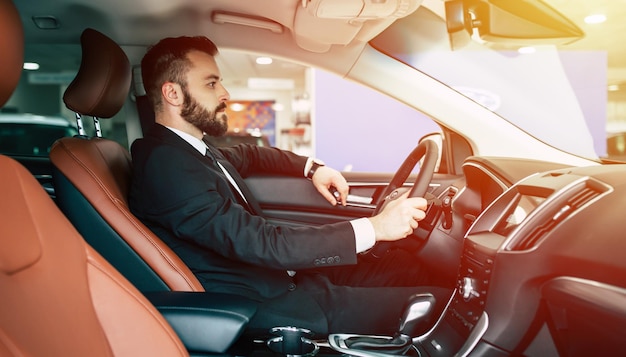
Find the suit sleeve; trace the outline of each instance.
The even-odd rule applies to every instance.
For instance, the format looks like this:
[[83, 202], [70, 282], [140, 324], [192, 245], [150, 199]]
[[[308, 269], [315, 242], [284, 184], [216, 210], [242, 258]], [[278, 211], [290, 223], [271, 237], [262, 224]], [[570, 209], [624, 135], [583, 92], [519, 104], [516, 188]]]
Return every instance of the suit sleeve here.
[[298, 177], [304, 176], [304, 167], [308, 158], [280, 149], [247, 144], [241, 144], [232, 147], [218, 148], [222, 155], [235, 167], [242, 177], [247, 177], [253, 174], [267, 173]]
[[[301, 269], [332, 265], [356, 264], [356, 250], [354, 233], [349, 221], [315, 227], [288, 227], [272, 225], [263, 218], [249, 213], [235, 201], [228, 183], [222, 179], [208, 161], [180, 149], [157, 147], [150, 151], [141, 169], [143, 178], [141, 193], [144, 204], [141, 208], [143, 219], [167, 229], [179, 239], [189, 241], [226, 257], [261, 266], [279, 269]], [[298, 171], [292, 167], [299, 164], [299, 157], [274, 152], [268, 155], [265, 150], [257, 151], [247, 159], [235, 158], [233, 165], [238, 168], [249, 164], [254, 169], [243, 171], [247, 173], [273, 169], [282, 165], [291, 166], [281, 169], [291, 173]], [[253, 163], [260, 155], [271, 158], [262, 164]], [[228, 158], [240, 156], [227, 150], [225, 154]]]

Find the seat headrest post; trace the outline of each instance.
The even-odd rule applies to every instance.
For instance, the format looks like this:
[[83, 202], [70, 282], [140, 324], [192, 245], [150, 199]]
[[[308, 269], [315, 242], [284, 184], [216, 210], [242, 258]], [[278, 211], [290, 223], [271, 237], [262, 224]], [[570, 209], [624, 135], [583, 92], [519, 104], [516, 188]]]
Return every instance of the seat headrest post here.
[[98, 137], [102, 137], [102, 133], [100, 125], [100, 123], [99, 118], [94, 116], [93, 118], [95, 130], [95, 136]]
[[82, 118], [80, 114], [77, 111], [75, 114], [76, 122], [78, 133], [78, 135], [82, 136], [86, 136], [86, 133], [82, 122]]

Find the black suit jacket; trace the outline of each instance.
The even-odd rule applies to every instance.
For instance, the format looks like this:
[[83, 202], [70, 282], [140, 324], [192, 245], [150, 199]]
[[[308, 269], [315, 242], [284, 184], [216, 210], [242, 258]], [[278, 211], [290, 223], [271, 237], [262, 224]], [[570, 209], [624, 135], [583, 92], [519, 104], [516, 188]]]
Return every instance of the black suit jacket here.
[[[315, 227], [285, 227], [272, 225], [262, 217], [252, 213], [242, 205], [238, 195], [214, 160], [201, 154], [188, 143], [170, 130], [160, 125], [155, 125], [145, 138], [136, 140], [132, 145], [133, 177], [129, 200], [131, 210], [136, 215], [179, 255], [197, 276], [207, 291], [230, 292], [263, 299], [274, 297], [297, 287], [286, 271], [333, 265], [356, 264], [354, 233], [349, 221]], [[245, 145], [241, 145], [231, 148], [211, 148], [217, 161], [227, 160], [237, 172], [229, 172], [243, 183], [242, 177], [258, 173], [270, 173], [302, 177], [306, 158], [279, 149]]]

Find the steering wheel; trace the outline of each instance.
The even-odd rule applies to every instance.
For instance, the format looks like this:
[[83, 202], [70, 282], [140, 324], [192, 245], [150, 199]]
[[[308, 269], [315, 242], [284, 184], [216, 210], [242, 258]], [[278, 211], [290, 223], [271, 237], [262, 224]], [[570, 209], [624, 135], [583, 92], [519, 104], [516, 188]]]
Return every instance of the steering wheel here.
[[[423, 140], [411, 152], [396, 172], [388, 185], [383, 191], [377, 201], [373, 215], [380, 213], [387, 203], [401, 196], [406, 190], [402, 186], [419, 161], [424, 158], [423, 163], [417, 176], [413, 186], [410, 191], [409, 197], [423, 197], [426, 193], [433, 176], [438, 159], [439, 151], [436, 143], [432, 140]], [[381, 256], [388, 250], [388, 245], [395, 242], [378, 242], [369, 250], [362, 254], [368, 254], [377, 258]]]

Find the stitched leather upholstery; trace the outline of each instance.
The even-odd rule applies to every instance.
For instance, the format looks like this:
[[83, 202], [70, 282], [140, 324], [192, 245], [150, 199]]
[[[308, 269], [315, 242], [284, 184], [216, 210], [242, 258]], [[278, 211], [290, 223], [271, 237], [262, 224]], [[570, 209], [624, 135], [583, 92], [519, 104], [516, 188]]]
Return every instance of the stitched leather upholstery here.
[[86, 28], [81, 35], [81, 45], [82, 51], [81, 64], [77, 74], [64, 93], [63, 99], [68, 109], [81, 114], [104, 118], [109, 118], [115, 115], [121, 108], [128, 93], [132, 76], [129, 61], [122, 49], [113, 41], [103, 34], [91, 28]]
[[[142, 291], [174, 290], [179, 291], [205, 291], [196, 277], [177, 255], [130, 212], [127, 199], [130, 182], [131, 160], [127, 149], [111, 139], [78, 137], [59, 139], [51, 149], [50, 158], [55, 170], [54, 174], [57, 203], [87, 241], [125, 276]], [[130, 89], [131, 70], [128, 59], [120, 47], [108, 37], [92, 29], [86, 29], [81, 37], [81, 44], [83, 52], [81, 66], [75, 79], [68, 87], [64, 95], [66, 106], [79, 114], [106, 119], [116, 114], [124, 104]]]
[[[77, 221], [85, 219], [84, 226], [77, 222], [81, 232], [90, 243], [96, 247], [109, 244], [115, 244], [116, 234], [135, 252], [142, 261], [160, 277], [170, 290], [183, 291], [205, 291], [195, 276], [176, 254], [130, 212], [127, 199], [130, 182], [131, 161], [128, 151], [117, 143], [108, 139], [98, 138], [86, 139], [78, 137], [62, 139], [56, 142], [50, 154], [51, 161], [55, 167], [72, 185], [63, 184], [55, 185], [57, 198], [61, 207], [73, 211], [68, 213]], [[89, 204], [114, 231], [108, 232], [96, 229], [84, 211]], [[133, 276], [131, 272], [125, 271], [134, 268], [126, 261], [115, 265], [126, 277]], [[119, 261], [114, 255], [119, 254], [114, 247], [106, 258], [114, 264]], [[82, 196], [69, 198], [64, 191], [76, 189]], [[136, 282], [131, 279], [140, 289], [147, 284], [142, 280], [147, 278], [139, 275]], [[72, 210], [68, 205], [78, 206]], [[148, 290], [159, 290], [154, 287]], [[102, 241], [90, 241], [96, 239]]]
[[[187, 356], [187, 352], [176, 334], [158, 311], [146, 300], [144, 296], [97, 253], [89, 247], [36, 180], [23, 166], [13, 159], [0, 154], [0, 356], [138, 356], [142, 355]], [[0, 0], [0, 44], [4, 52], [0, 59], [0, 105], [4, 104], [17, 85], [23, 61], [23, 31], [20, 18], [14, 5], [10, 0]]]
[[187, 352], [176, 334], [156, 309], [147, 301], [143, 295], [96, 252], [88, 246], [31, 174], [17, 162], [5, 156], [0, 156], [0, 215], [0, 289], [2, 296], [0, 307], [0, 355], [61, 356], [137, 356], [141, 355], [186, 356]]

